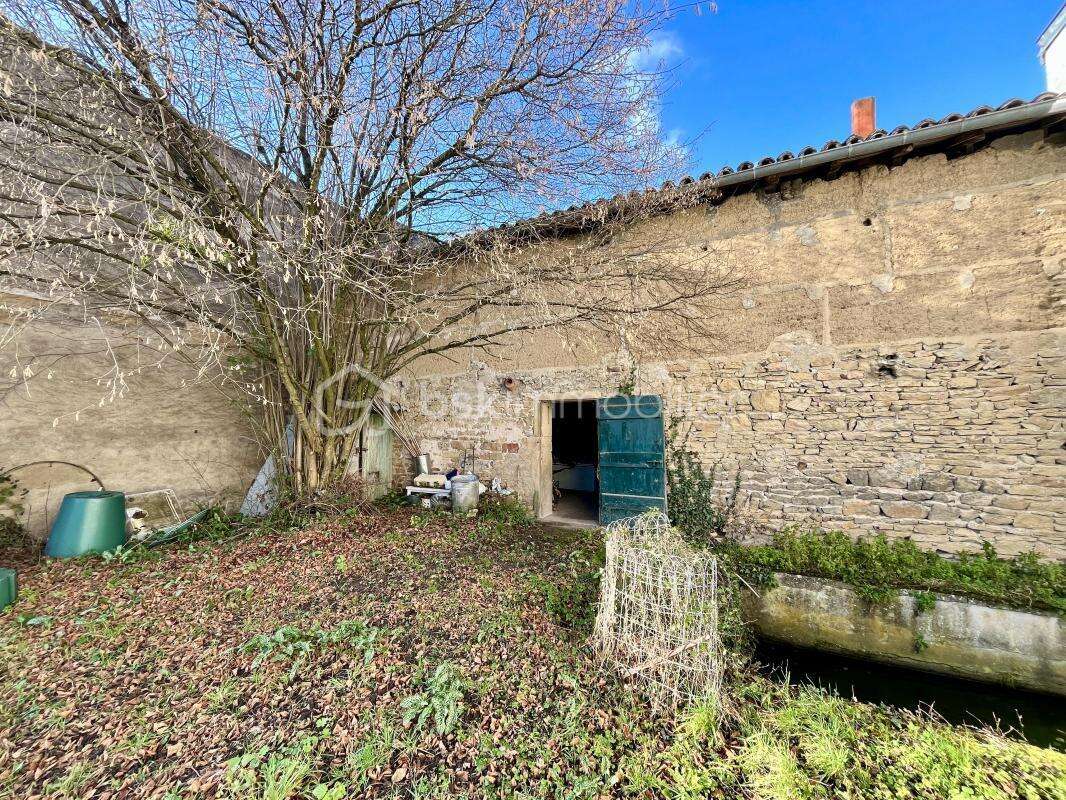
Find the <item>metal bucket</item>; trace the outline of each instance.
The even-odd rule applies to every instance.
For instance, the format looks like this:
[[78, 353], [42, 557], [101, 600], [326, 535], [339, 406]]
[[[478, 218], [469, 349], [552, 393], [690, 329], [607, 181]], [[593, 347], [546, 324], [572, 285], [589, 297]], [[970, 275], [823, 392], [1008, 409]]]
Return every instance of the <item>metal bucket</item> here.
[[427, 474], [431, 473], [431, 463], [429, 454], [420, 454], [416, 459], [419, 474]]
[[458, 514], [464, 514], [477, 508], [479, 496], [479, 478], [475, 475], [456, 475], [451, 480], [452, 512]]

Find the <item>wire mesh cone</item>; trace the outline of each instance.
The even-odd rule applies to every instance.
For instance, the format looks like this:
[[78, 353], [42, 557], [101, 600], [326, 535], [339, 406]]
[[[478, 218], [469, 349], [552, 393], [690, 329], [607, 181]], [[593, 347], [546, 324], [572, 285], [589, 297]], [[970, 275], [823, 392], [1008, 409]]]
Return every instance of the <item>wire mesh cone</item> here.
[[601, 656], [622, 674], [637, 681], [655, 706], [677, 708], [696, 700], [719, 699], [722, 680], [722, 649], [718, 626], [718, 566], [715, 557], [691, 549], [680, 537], [661, 512], [650, 513], [620, 520], [607, 527], [606, 560], [594, 633]]

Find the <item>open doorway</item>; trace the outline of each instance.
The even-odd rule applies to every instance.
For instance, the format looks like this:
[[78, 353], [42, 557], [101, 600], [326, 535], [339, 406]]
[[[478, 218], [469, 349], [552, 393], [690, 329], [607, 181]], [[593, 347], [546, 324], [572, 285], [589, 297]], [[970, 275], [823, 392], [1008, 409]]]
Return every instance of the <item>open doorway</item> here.
[[560, 400], [552, 403], [551, 435], [552, 475], [552, 519], [559, 522], [588, 523], [595, 524], [598, 518], [599, 495], [598, 476], [598, 438], [595, 400]]

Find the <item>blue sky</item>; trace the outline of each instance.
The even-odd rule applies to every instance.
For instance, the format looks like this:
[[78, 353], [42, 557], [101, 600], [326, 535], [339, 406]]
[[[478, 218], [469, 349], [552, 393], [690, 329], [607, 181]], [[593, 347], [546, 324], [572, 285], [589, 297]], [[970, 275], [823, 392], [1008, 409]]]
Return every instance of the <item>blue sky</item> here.
[[1036, 39], [1061, 5], [1059, 0], [718, 0], [716, 12], [681, 10], [657, 37], [655, 51], [674, 67], [661, 112], [663, 130], [684, 140], [701, 137], [689, 147], [694, 174], [802, 147], [849, 135], [851, 101], [857, 97], [876, 95], [878, 127], [888, 129], [984, 104], [996, 105], [1013, 96], [1029, 98], [1045, 90], [1043, 70], [1037, 58]]

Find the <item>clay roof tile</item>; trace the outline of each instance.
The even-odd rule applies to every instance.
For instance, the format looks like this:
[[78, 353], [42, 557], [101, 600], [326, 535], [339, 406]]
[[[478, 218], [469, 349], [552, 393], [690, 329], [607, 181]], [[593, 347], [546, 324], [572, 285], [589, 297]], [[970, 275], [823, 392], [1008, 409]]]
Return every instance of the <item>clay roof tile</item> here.
[[[1013, 98], [997, 106], [981, 105], [965, 113], [953, 112], [938, 120], [925, 118], [911, 126], [899, 125], [890, 131], [876, 130], [864, 138], [853, 134], [842, 141], [830, 139], [820, 149], [810, 145], [803, 148], [795, 155], [788, 149], [776, 157], [766, 156], [756, 161], [744, 161], [733, 167], [727, 164], [715, 173], [708, 171], [700, 175], [698, 180], [689, 175], [682, 177], [677, 185], [686, 186], [704, 182], [712, 183], [716, 180], [754, 169], [756, 165], [764, 167], [779, 163], [799, 160], [864, 142], [893, 137], [987, 115], [996, 112], [1054, 100], [1066, 100], [1066, 93], [1043, 92], [1029, 101]], [[635, 189], [625, 194], [618, 194], [609, 199], [600, 199], [590, 203], [572, 206], [564, 212], [559, 211], [543, 213], [521, 223], [523, 229], [539, 220], [549, 223], [563, 213], [573, 214], [583, 208], [590, 208], [620, 201], [625, 197], [632, 198], [671, 190], [677, 188], [674, 182], [668, 180], [659, 187], [647, 187], [642, 191]], [[503, 225], [491, 230], [506, 230], [514, 226]]]

